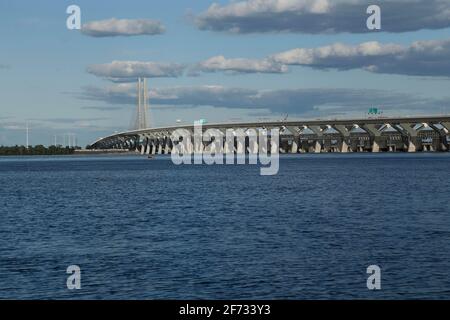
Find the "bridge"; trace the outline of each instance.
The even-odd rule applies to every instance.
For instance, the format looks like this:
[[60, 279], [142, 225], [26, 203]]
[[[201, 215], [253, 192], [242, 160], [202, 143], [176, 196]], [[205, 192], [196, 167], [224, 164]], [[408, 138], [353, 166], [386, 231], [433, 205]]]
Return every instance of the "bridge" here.
[[[450, 148], [450, 116], [419, 116], [417, 117], [373, 118], [360, 119], [308, 120], [260, 122], [204, 124], [201, 130], [216, 129], [224, 133], [228, 130], [249, 132], [261, 130], [280, 129], [280, 141], [277, 145], [280, 153], [322, 153], [335, 152], [339, 153], [362, 152], [448, 152]], [[193, 135], [194, 131], [194, 125], [185, 126], [180, 126], [142, 129], [118, 133], [99, 139], [90, 145], [88, 149], [97, 150], [127, 150], [139, 152], [143, 154], [170, 154], [173, 146], [180, 141], [173, 141], [172, 135], [176, 129], [185, 129]], [[239, 154], [256, 152], [247, 138], [244, 143], [235, 140], [233, 152]], [[203, 141], [203, 148], [207, 149], [213, 141]]]

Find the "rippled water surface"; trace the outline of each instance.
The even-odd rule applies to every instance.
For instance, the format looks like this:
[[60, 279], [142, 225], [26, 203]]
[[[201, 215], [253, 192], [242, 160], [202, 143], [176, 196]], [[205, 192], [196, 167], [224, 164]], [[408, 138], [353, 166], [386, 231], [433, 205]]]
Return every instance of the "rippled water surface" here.
[[[315, 155], [282, 157], [279, 174], [271, 177], [260, 176], [258, 166], [176, 166], [167, 158], [116, 157], [0, 158], [0, 298], [55, 299], [88, 299], [93, 298], [132, 299], [136, 298], [211, 299], [233, 298], [238, 299], [446, 298], [450, 298], [450, 154], [381, 155], [363, 154], [359, 155]], [[382, 290], [375, 292], [366, 290], [366, 267], [373, 264], [382, 267]], [[82, 290], [70, 291], [66, 288], [66, 268], [74, 263], [82, 269]]]

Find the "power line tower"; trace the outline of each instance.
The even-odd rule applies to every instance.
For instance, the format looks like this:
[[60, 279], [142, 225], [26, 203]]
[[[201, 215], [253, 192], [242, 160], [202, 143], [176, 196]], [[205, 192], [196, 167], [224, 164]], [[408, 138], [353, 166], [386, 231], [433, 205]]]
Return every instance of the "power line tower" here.
[[148, 114], [148, 93], [147, 78], [138, 78], [137, 87], [137, 108], [132, 120], [131, 127], [132, 130], [140, 130], [145, 129], [149, 127]]

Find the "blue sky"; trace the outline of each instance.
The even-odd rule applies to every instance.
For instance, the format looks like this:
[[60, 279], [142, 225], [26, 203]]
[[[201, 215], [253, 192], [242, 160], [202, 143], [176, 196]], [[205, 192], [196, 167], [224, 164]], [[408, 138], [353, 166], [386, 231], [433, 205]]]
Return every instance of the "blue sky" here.
[[[117, 83], [95, 72], [87, 72], [94, 66], [108, 70], [112, 61], [123, 62], [182, 64], [184, 71], [180, 76], [150, 78], [151, 125], [156, 126], [173, 125], [178, 118], [187, 123], [204, 117], [210, 122], [257, 120], [262, 118], [281, 119], [288, 113], [290, 118], [342, 117], [351, 116], [363, 117], [371, 106], [383, 108], [385, 115], [450, 113], [449, 66], [442, 57], [450, 51], [450, 14], [441, 8], [450, 9], [450, 2], [445, 0], [426, 1], [412, 0], [416, 7], [403, 0], [377, 1], [382, 10], [382, 31], [368, 31], [345, 25], [338, 4], [318, 17], [309, 0], [250, 0], [262, 7], [231, 7], [229, 1], [136, 1], [55, 1], [46, 0], [37, 2], [2, 0], [0, 4], [0, 145], [25, 144], [25, 122], [30, 122], [32, 144], [50, 144], [56, 135], [60, 144], [65, 133], [76, 133], [79, 144], [83, 146], [99, 137], [128, 128], [134, 109], [132, 76]], [[72, 4], [79, 5], [83, 24], [95, 21], [106, 21], [112, 18], [133, 20], [138, 19], [160, 21], [166, 31], [156, 35], [113, 36], [99, 37], [66, 28], [66, 8]], [[367, 55], [359, 50], [346, 56], [350, 49], [367, 42], [398, 45], [400, 49], [387, 47]], [[232, 59], [246, 59], [244, 65], [268, 63], [272, 66], [287, 68], [285, 72], [242, 70], [242, 63]], [[325, 58], [320, 50], [311, 53], [304, 50], [330, 46], [337, 43], [344, 45], [345, 55], [328, 54]], [[357, 6], [352, 17], [356, 26], [364, 26], [368, 15]], [[344, 30], [319, 30], [312, 28], [325, 18], [334, 26], [343, 26]], [[410, 16], [411, 20], [418, 21], [417, 17], [428, 16], [422, 27], [409, 23], [408, 16], [397, 18], [401, 12]], [[282, 60], [276, 55], [301, 47], [301, 53]], [[224, 66], [206, 63], [209, 58], [224, 56]], [[208, 9], [214, 2], [219, 4], [213, 14], [208, 14]], [[403, 11], [398, 11], [397, 2], [406, 3]], [[308, 26], [298, 22], [312, 18]], [[417, 7], [417, 3], [428, 6], [429, 10]], [[198, 71], [195, 77], [188, 73], [193, 69]], [[358, 0], [363, 8], [368, 1]], [[410, 46], [415, 41], [421, 41], [420, 45]]]

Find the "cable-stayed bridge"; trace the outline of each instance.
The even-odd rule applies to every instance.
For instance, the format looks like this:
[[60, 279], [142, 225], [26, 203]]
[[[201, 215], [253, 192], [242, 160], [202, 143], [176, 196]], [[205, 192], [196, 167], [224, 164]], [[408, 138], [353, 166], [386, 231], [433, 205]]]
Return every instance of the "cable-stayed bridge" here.
[[[202, 125], [202, 130], [216, 129], [225, 133], [226, 130], [242, 130], [247, 133], [251, 130], [268, 130], [278, 128], [280, 132], [280, 140], [279, 147], [281, 153], [312, 153], [335, 152], [345, 153], [352, 152], [428, 152], [449, 151], [450, 139], [450, 116], [421, 116], [417, 117], [405, 117], [370, 119], [309, 120], [233, 123], [223, 123]], [[119, 133], [99, 139], [90, 145], [90, 149], [121, 149], [134, 150], [143, 154], [169, 154], [173, 146], [178, 141], [173, 141], [172, 134], [176, 129], [184, 129], [194, 134], [194, 125], [190, 126], [176, 126], [136, 130]], [[243, 145], [239, 145], [239, 141], [235, 141], [234, 153], [252, 153], [255, 149], [248, 145], [248, 141]], [[206, 149], [212, 141], [204, 141], [203, 144]]]
[[[255, 122], [205, 124], [201, 126], [204, 132], [213, 129], [221, 131], [224, 137], [222, 147], [226, 147], [225, 132], [230, 130], [241, 133], [250, 134], [262, 130], [269, 132], [275, 128], [280, 129], [280, 140], [278, 145], [280, 153], [313, 153], [336, 152], [342, 153], [355, 152], [445, 152], [450, 150], [450, 116], [420, 116], [408, 117], [349, 119], [335, 119]], [[111, 135], [100, 139], [92, 143], [88, 148], [102, 150], [115, 149], [136, 151], [145, 154], [170, 154], [174, 144], [180, 143], [173, 140], [172, 134], [178, 129], [182, 129], [194, 135], [194, 125], [185, 125], [155, 128], [149, 128], [148, 107], [147, 80], [139, 77], [137, 85], [137, 108], [132, 123], [132, 130]], [[250, 145], [249, 139], [241, 140], [235, 139], [231, 152], [240, 154], [257, 152], [257, 147]], [[212, 141], [202, 141], [202, 148], [206, 149], [211, 145]]]

